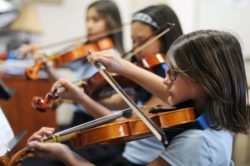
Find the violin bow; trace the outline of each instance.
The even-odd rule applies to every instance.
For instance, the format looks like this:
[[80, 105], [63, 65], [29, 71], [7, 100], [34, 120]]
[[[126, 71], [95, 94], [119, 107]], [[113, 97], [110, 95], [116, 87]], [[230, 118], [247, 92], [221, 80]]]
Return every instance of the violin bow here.
[[[68, 39], [61, 41], [45, 45], [39, 46], [38, 49], [46, 49], [58, 46], [69, 43], [75, 43], [71, 45], [73, 46], [77, 41], [82, 42], [84, 38], [85, 40], [87, 37], [87, 35], [84, 35], [76, 37], [69, 39]], [[123, 27], [128, 25], [131, 23], [125, 23], [120, 26], [116, 28], [111, 29], [111, 30], [105, 33], [100, 33], [102, 34], [96, 35], [96, 37], [92, 40], [95, 41], [99, 39], [103, 38], [116, 33], [121, 32]]]
[[[161, 29], [157, 30], [157, 32], [153, 34], [148, 38], [144, 41], [145, 43], [141, 45], [133, 47], [132, 49], [124, 54], [123, 54], [122, 58], [130, 59], [133, 56], [150, 45], [151, 44], [158, 39], [171, 30], [172, 27], [176, 25], [173, 23], [166, 23]], [[154, 35], [157, 34], [156, 36]]]
[[145, 124], [151, 131], [162, 144], [166, 147], [166, 146], [168, 143], [167, 139], [164, 132], [163, 131], [160, 127], [155, 124], [152, 119], [148, 118], [139, 108], [136, 104], [126, 93], [122, 88], [115, 80], [107, 71], [104, 65], [99, 62], [95, 62], [97, 63], [94, 63], [95, 67], [97, 68], [99, 72], [105, 79], [113, 88], [123, 99], [136, 114]]

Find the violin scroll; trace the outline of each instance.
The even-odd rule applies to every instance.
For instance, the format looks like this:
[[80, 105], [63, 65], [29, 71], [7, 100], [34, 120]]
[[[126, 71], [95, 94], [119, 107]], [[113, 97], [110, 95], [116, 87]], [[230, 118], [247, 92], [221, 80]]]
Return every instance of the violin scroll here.
[[32, 157], [34, 157], [34, 149], [33, 149], [29, 147], [26, 147], [24, 148], [19, 151], [13, 156], [12, 157], [6, 165], [7, 166], [17, 166], [21, 165], [23, 161], [27, 158]]
[[47, 93], [44, 99], [43, 98], [38, 96], [34, 96], [32, 99], [32, 107], [36, 110], [41, 112], [45, 112], [48, 108], [52, 108], [51, 107], [52, 102], [58, 98], [58, 95], [51, 93], [53, 92], [48, 92], [50, 93]]
[[35, 66], [30, 67], [25, 69], [25, 74], [27, 78], [33, 80], [37, 80], [38, 78], [38, 73], [40, 70], [40, 69], [44, 67], [45, 63], [43, 61], [39, 60], [33, 65]]
[[8, 164], [9, 160], [10, 159], [6, 156], [1, 156], [0, 159], [0, 166], [6, 166]]
[[[38, 96], [34, 96], [31, 103], [33, 108], [38, 111], [43, 112], [50, 108], [53, 108], [54, 104], [54, 101], [58, 99], [59, 98], [59, 94], [63, 93], [67, 90], [63, 87], [57, 87], [52, 91], [47, 93], [45, 97], [43, 98]], [[81, 80], [73, 83], [75, 85], [79, 87], [84, 87], [85, 84], [87, 84], [83, 81]]]

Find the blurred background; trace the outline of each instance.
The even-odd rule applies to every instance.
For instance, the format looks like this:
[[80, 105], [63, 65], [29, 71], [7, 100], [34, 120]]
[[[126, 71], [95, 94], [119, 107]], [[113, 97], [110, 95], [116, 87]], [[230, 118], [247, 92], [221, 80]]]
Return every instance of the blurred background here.
[[[16, 59], [12, 51], [19, 48], [28, 43], [35, 42], [44, 45], [80, 36], [86, 34], [85, 22], [86, 14], [86, 8], [94, 0], [0, 0], [0, 59], [4, 60], [9, 59]], [[241, 43], [244, 55], [248, 80], [250, 79], [250, 35], [249, 31], [250, 27], [250, 22], [246, 20], [250, 15], [250, 0], [190, 0], [186, 1], [180, 0], [114, 0], [118, 6], [121, 13], [124, 24], [130, 22], [131, 15], [136, 11], [149, 5], [154, 4], [165, 3], [172, 7], [176, 12], [180, 20], [184, 33], [200, 29], [217, 29], [231, 32], [237, 36]], [[236, 135], [233, 157], [237, 165], [242, 166], [250, 165], [250, 136]], [[15, 121], [17, 114], [13, 115], [10, 113], [17, 105], [10, 107], [5, 101], [0, 103], [2, 104], [11, 124]], [[125, 49], [128, 50], [132, 47], [129, 26], [124, 26], [124, 37]], [[45, 122], [46, 118], [38, 120], [42, 121], [36, 126], [41, 126], [46, 123], [56, 125], [55, 122]], [[18, 85], [13, 85], [13, 79], [9, 80], [4, 77], [2, 78], [6, 80], [6, 84], [16, 86], [17, 90]], [[43, 92], [39, 93], [44, 94], [50, 87], [46, 85]], [[26, 107], [30, 107], [30, 102], [22, 109], [31, 109]], [[15, 132], [23, 129], [13, 127]], [[1, 61], [1, 71], [5, 67]], [[53, 118], [55, 118], [55, 113], [51, 113]], [[29, 88], [33, 86], [31, 84]]]

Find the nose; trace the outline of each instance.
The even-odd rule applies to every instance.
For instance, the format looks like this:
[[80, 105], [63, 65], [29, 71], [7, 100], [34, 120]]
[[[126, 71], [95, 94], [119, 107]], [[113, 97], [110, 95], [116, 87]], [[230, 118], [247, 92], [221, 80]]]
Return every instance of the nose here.
[[88, 33], [91, 33], [93, 30], [93, 22], [90, 20], [88, 20], [87, 23], [87, 29]]

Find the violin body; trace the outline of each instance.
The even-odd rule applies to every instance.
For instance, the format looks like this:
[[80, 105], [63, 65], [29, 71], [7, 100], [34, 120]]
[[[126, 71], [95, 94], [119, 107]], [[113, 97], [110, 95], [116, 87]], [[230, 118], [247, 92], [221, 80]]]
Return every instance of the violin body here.
[[[102, 125], [83, 131], [79, 131], [60, 136], [56, 134], [49, 140], [44, 142], [62, 142], [66, 141], [71, 140], [75, 148], [80, 148], [88, 146], [95, 144], [121, 143], [138, 139], [144, 138], [153, 135], [149, 129], [140, 118], [134, 116], [128, 119], [124, 119]], [[162, 128], [168, 128], [183, 124], [189, 123], [195, 121], [195, 114], [193, 108], [185, 108], [172, 111], [162, 112], [153, 114], [148, 112], [147, 116], [153, 120], [156, 124]], [[25, 159], [29, 157], [34, 157], [34, 151], [26, 146], [18, 152], [9, 160], [4, 160], [8, 163], [3, 166], [11, 166], [20, 164]]]
[[[121, 143], [134, 140], [139, 139], [146, 137], [153, 135], [152, 134], [148, 127], [144, 123], [141, 119], [136, 116], [128, 119], [116, 121], [90, 129], [82, 132], [76, 137], [72, 141], [73, 145], [78, 148], [94, 144], [101, 143]], [[178, 110], [158, 113], [154, 114], [150, 113], [147, 114], [147, 117], [151, 118], [157, 125], [164, 129], [165, 128], [173, 127], [174, 126], [192, 122], [195, 120], [195, 114], [193, 108], [186, 108]]]
[[59, 56], [57, 58], [53, 59], [53, 63], [54, 67], [58, 67], [63, 65], [69, 62], [81, 59], [82, 58], [86, 58], [89, 53], [87, 52], [90, 51], [98, 51], [99, 49], [97, 45], [93, 44], [86, 44], [83, 46], [81, 46], [73, 49], [73, 50], [63, 53]]
[[6, 166], [9, 162], [9, 158], [6, 156], [0, 156], [0, 166]]
[[157, 53], [152, 55], [151, 55], [144, 58], [139, 62], [139, 65], [142, 66], [147, 69], [150, 69], [157, 65], [161, 64], [166, 63], [166, 57], [161, 53]]

